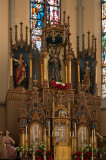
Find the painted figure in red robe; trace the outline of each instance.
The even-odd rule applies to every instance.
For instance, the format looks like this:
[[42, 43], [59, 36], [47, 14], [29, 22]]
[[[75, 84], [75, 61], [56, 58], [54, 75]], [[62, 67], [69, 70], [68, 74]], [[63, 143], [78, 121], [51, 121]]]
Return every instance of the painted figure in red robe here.
[[6, 131], [4, 134], [2, 141], [3, 145], [3, 148], [1, 153], [0, 154], [0, 159], [11, 159], [11, 160], [16, 158], [17, 156], [17, 152], [14, 146], [12, 146], [16, 143], [15, 142], [12, 137], [10, 137], [9, 133], [10, 135], [9, 131]]

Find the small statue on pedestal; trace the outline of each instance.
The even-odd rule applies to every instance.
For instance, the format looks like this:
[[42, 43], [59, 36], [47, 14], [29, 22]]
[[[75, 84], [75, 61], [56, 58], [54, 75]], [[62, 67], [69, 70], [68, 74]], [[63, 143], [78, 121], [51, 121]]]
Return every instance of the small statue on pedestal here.
[[57, 48], [56, 51], [54, 48], [52, 51], [49, 56], [50, 56], [50, 58], [48, 62], [48, 64], [49, 70], [48, 68], [49, 74], [49, 81], [54, 81], [52, 80], [59, 81], [61, 80], [60, 69], [61, 71], [61, 62], [59, 57], [60, 49]]

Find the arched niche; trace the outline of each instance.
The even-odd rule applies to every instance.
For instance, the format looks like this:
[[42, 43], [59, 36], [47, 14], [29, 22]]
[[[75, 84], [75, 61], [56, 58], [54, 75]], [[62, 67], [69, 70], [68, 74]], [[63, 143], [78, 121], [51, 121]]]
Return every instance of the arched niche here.
[[77, 131], [77, 135], [78, 139], [77, 138], [78, 142], [78, 149], [79, 151], [82, 147], [85, 148], [88, 143], [89, 145], [89, 130], [86, 124], [80, 124]]
[[33, 122], [30, 127], [30, 144], [40, 145], [40, 144], [42, 141], [42, 130], [41, 125], [37, 122]]

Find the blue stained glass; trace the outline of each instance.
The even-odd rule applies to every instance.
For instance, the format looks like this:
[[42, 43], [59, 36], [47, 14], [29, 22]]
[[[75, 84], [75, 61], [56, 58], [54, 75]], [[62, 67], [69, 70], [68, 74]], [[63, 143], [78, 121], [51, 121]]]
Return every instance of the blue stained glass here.
[[96, 129], [96, 124], [94, 122], [94, 129]]
[[[44, 4], [45, 0], [30, 0], [31, 6], [31, 20], [32, 36], [32, 48], [37, 49], [40, 53], [41, 51], [41, 41], [42, 29], [41, 31], [42, 27], [42, 21], [41, 21], [44, 17]], [[55, 10], [54, 16], [55, 18], [55, 24], [57, 24], [59, 19], [60, 19], [60, 0], [47, 0], [46, 6], [47, 24], [50, 20], [52, 25], [53, 21], [52, 23], [53, 19], [53, 10]], [[35, 35], [39, 36], [38, 39], [36, 39], [37, 37]]]

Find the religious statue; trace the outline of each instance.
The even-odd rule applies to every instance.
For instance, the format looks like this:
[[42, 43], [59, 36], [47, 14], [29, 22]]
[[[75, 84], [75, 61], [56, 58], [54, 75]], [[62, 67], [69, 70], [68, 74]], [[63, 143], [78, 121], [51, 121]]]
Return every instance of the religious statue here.
[[49, 54], [50, 58], [48, 62], [49, 72], [49, 81], [54, 81], [52, 80], [59, 81], [61, 80], [60, 72], [61, 68], [61, 62], [59, 56], [60, 51], [58, 48], [57, 50], [53, 49], [50, 55]]
[[85, 67], [83, 71], [83, 78], [84, 90], [85, 92], [89, 92], [90, 86], [90, 82], [91, 84], [90, 78], [91, 70], [89, 66], [89, 62], [87, 60], [85, 63]]
[[12, 137], [10, 137], [9, 133], [10, 135], [9, 131], [5, 131], [4, 134], [3, 138], [2, 139], [3, 148], [1, 153], [0, 154], [0, 159], [15, 159], [17, 156], [17, 152], [14, 146], [12, 146], [16, 143], [15, 142]]
[[26, 69], [27, 65], [23, 59], [23, 55], [22, 52], [19, 56], [19, 59], [14, 59], [13, 57], [14, 62], [15, 60], [14, 66], [15, 64], [15, 86], [17, 87], [21, 87], [21, 86], [25, 88], [26, 84]]

